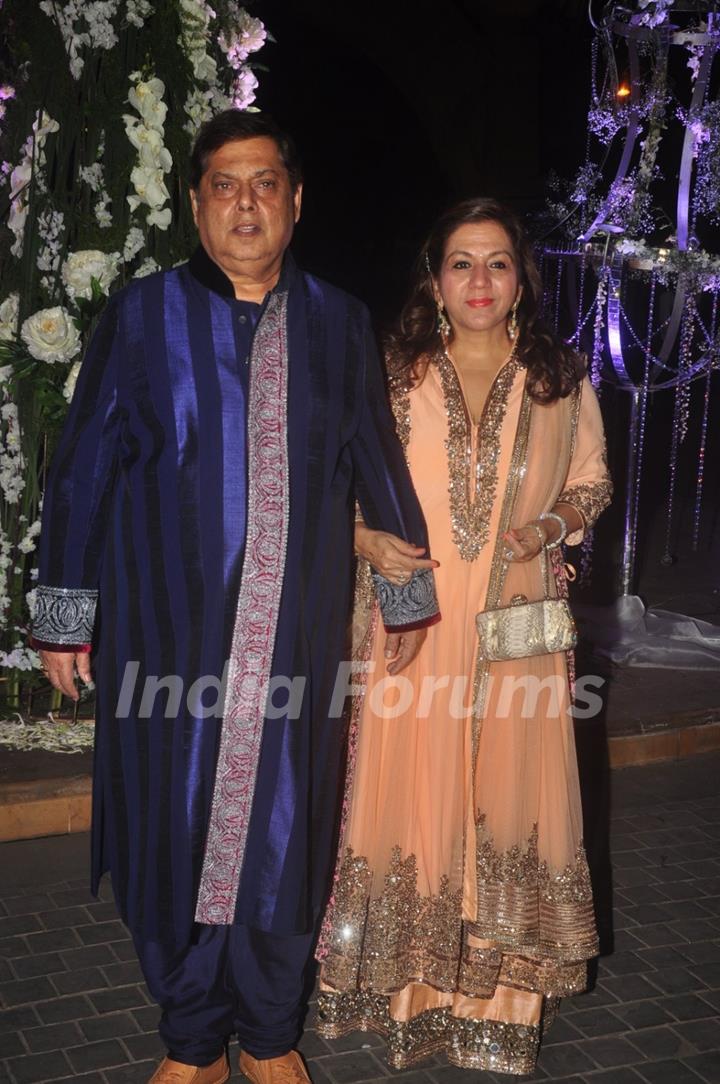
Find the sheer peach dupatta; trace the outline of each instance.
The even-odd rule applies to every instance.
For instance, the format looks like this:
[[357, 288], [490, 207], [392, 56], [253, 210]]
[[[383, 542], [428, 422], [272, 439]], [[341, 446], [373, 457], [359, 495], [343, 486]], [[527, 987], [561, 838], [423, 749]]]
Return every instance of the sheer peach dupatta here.
[[[477, 660], [474, 614], [483, 606], [504, 605], [518, 592], [536, 600], [544, 595], [539, 561], [508, 565], [500, 536], [506, 525], [523, 525], [561, 499], [578, 507], [589, 527], [610, 498], [600, 412], [589, 381], [571, 396], [546, 407], [532, 402], [524, 391], [525, 371], [511, 358], [495, 380], [476, 434], [467, 416], [459, 378], [448, 358], [434, 360], [420, 386], [393, 397], [399, 428], [429, 528], [443, 621], [435, 626], [395, 700], [377, 696], [385, 673], [382, 660], [383, 633], [372, 620], [358, 657], [374, 665], [352, 707], [351, 742], [355, 764], [348, 781], [339, 865], [318, 954], [322, 962], [318, 1028], [329, 1038], [357, 1028], [373, 1028], [387, 1035], [390, 1064], [399, 1069], [438, 1049], [460, 1066], [523, 1073], [533, 1069], [544, 1023], [557, 998], [585, 989], [587, 960], [597, 952], [590, 882], [584, 853], [567, 656], [561, 653], [489, 665]], [[457, 495], [470, 492], [469, 472], [482, 479], [473, 505]], [[564, 590], [563, 565], [555, 561], [553, 591]], [[465, 678], [464, 714], [458, 712], [458, 677]], [[360, 591], [357, 618], [367, 600]]]

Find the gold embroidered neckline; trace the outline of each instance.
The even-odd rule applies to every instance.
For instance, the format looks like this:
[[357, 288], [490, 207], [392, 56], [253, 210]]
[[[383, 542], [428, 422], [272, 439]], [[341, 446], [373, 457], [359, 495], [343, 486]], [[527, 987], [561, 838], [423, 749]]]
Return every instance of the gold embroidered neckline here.
[[[448, 455], [450, 510], [453, 539], [462, 558], [469, 561], [475, 560], [488, 540], [490, 519], [497, 487], [501, 431], [507, 408], [508, 395], [521, 365], [514, 350], [494, 377], [477, 426], [471, 420], [457, 368], [444, 350], [433, 358], [440, 377], [448, 421], [448, 436], [445, 443]], [[473, 470], [473, 434], [477, 429], [477, 448]]]

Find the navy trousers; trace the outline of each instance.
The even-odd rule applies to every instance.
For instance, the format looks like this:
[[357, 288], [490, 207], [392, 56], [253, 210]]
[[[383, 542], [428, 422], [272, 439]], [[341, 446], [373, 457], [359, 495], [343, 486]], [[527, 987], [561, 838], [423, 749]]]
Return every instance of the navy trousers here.
[[256, 1058], [270, 1058], [285, 1054], [298, 1043], [314, 977], [313, 953], [315, 933], [283, 937], [242, 926], [201, 926], [196, 926], [193, 942], [180, 951], [135, 937], [135, 946], [149, 990], [163, 1012], [158, 1029], [172, 1059], [194, 1066], [207, 1066], [221, 1055], [229, 1038], [236, 1033], [241, 1048]]

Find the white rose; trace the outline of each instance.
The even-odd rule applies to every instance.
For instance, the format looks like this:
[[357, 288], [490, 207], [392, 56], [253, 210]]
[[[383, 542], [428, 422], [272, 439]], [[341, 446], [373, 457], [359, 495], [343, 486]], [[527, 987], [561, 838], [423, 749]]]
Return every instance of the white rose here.
[[67, 362], [81, 350], [80, 335], [67, 310], [61, 307], [40, 310], [24, 321], [21, 330], [21, 336], [32, 356], [38, 360], [49, 362]]
[[0, 305], [0, 341], [6, 341], [14, 339], [17, 332], [17, 325], [19, 305], [19, 296], [17, 292], [13, 292]]
[[99, 250], [83, 250], [69, 254], [62, 268], [61, 275], [68, 296], [72, 299], [81, 298], [92, 299], [92, 278], [98, 281], [103, 293], [107, 294], [110, 286], [118, 274], [118, 253], [106, 254]]
[[81, 361], [77, 360], [73, 364], [63, 387], [63, 395], [68, 402], [70, 402], [73, 396], [81, 366]]

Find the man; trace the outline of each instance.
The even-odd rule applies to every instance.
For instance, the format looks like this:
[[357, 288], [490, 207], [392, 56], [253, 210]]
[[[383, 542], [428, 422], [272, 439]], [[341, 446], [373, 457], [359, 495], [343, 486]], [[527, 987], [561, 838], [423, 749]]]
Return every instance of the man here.
[[[353, 506], [357, 497], [366, 523], [426, 546], [425, 529], [392, 425], [366, 311], [358, 301], [298, 270], [287, 249], [300, 212], [302, 185], [294, 146], [268, 117], [229, 111], [211, 120], [198, 135], [191, 162], [191, 199], [201, 244], [187, 265], [133, 282], [111, 299], [87, 355], [47, 488], [34, 638], [52, 683], [75, 698], [74, 674], [90, 680], [89, 649], [93, 643], [98, 688], [93, 827], [93, 891], [109, 869], [120, 913], [131, 931], [150, 991], [162, 1008], [160, 1032], [169, 1052], [151, 1080], [211, 1084], [228, 1079], [225, 1041], [236, 1032], [241, 1048], [240, 1069], [256, 1084], [308, 1081], [295, 1045], [302, 1026], [313, 945], [330, 881], [343, 771], [343, 726], [335, 706], [350, 603]], [[431, 565], [409, 546], [418, 563], [409, 582], [378, 581], [392, 672], [409, 663], [437, 614]]]

